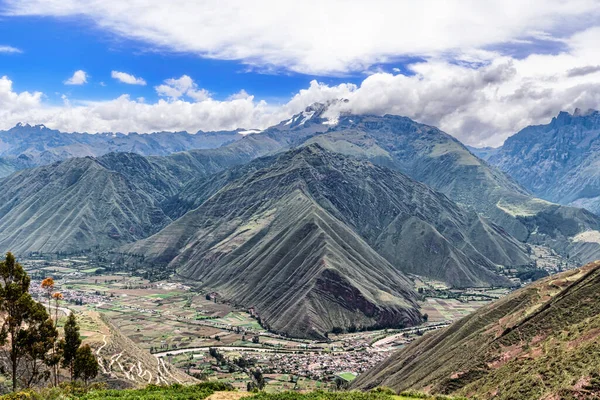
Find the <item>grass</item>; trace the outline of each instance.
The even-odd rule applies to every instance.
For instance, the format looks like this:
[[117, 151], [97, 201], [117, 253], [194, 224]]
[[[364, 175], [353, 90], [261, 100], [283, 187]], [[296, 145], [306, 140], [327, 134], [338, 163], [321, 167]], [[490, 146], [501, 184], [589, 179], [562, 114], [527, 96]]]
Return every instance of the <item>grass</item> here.
[[80, 385], [64, 385], [57, 388], [43, 389], [39, 391], [27, 390], [11, 394], [0, 396], [0, 400], [118, 400], [201, 400], [205, 399], [216, 392], [231, 391], [231, 386], [220, 382], [203, 382], [198, 384], [185, 386], [177, 384], [166, 386], [149, 385], [141, 389], [126, 389], [118, 390], [116, 389], [104, 390], [93, 389], [86, 393]]
[[339, 376], [339, 377], [349, 382], [354, 380], [356, 377], [356, 375], [352, 373], [348, 372], [344, 372], [337, 375]]
[[[65, 385], [59, 388], [43, 389], [39, 391], [23, 391], [8, 395], [0, 396], [0, 400], [150, 400], [204, 400], [216, 393], [215, 398], [222, 399], [238, 399], [242, 397], [248, 400], [394, 400], [429, 399], [437, 400], [454, 398], [443, 396], [431, 396], [416, 392], [408, 392], [397, 395], [388, 388], [379, 388], [369, 392], [349, 391], [328, 392], [319, 390], [307, 392], [300, 392], [286, 391], [278, 393], [272, 393], [260, 392], [253, 394], [242, 392], [234, 392], [232, 386], [222, 382], [211, 381], [187, 386], [176, 384], [169, 386], [150, 385], [141, 389], [112, 389], [108, 390], [100, 389], [93, 389], [86, 393], [80, 386], [73, 386]], [[224, 393], [229, 391], [231, 395]]]
[[150, 400], [183, 400], [196, 399], [201, 400], [207, 398], [216, 391], [221, 391], [230, 390], [230, 387], [222, 383], [211, 382], [188, 386], [177, 385], [167, 386], [160, 386], [150, 385], [144, 389], [124, 390], [104, 390], [91, 392], [79, 398], [83, 400], [107, 400], [120, 399], [127, 400], [131, 399]]
[[334, 392], [316, 391], [305, 393], [291, 392], [287, 392], [275, 393], [271, 394], [265, 393], [259, 393], [251, 397], [247, 398], [247, 400], [391, 400], [392, 396], [386, 393], [370, 392], [359, 392], [355, 391], [345, 392]]
[[101, 267], [93, 267], [95, 268], [90, 268], [82, 270], [81, 271], [81, 272], [91, 274], [95, 273], [100, 270], [101, 271], [103, 271], [105, 269]]

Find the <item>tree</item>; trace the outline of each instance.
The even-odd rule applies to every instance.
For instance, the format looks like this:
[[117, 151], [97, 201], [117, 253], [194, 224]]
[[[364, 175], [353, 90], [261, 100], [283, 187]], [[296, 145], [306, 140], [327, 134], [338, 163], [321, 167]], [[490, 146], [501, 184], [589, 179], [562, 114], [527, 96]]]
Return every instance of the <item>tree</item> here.
[[74, 361], [74, 375], [75, 379], [81, 378], [84, 382], [84, 383], [87, 388], [88, 381], [96, 377], [98, 373], [99, 367], [98, 362], [91, 349], [89, 345], [85, 344], [77, 349]]
[[59, 302], [64, 299], [63, 295], [59, 292], [56, 292], [51, 295], [51, 296], [55, 301], [55, 326], [56, 326], [58, 322], [58, 318]]
[[70, 372], [71, 382], [74, 378], [74, 364], [77, 351], [80, 347], [82, 341], [80, 336], [78, 324], [74, 313], [70, 313], [64, 327], [64, 346], [62, 350], [63, 354], [63, 359], [62, 364], [64, 368], [68, 368]]
[[46, 277], [41, 283], [41, 287], [46, 293], [48, 300], [48, 310], [50, 313], [51, 307], [51, 303], [52, 293], [54, 289], [54, 282], [53, 278], [49, 277]]
[[263, 390], [265, 385], [265, 382], [263, 374], [261, 370], [260, 369], [256, 369], [252, 371], [252, 377], [254, 378], [254, 382], [258, 390]]
[[[49, 365], [51, 365], [53, 369], [54, 375], [54, 385], [58, 387], [59, 379], [59, 373], [58, 369], [60, 360], [62, 356], [62, 347], [58, 348], [56, 342], [52, 350], [52, 355]], [[55, 301], [55, 312], [54, 327], [57, 328], [58, 321], [59, 301], [63, 299], [63, 295], [59, 292], [52, 293], [52, 297]]]
[[58, 337], [58, 332], [52, 320], [49, 316], [44, 306], [40, 303], [34, 302], [31, 316], [28, 328], [18, 341], [18, 345], [26, 354], [24, 361], [25, 372], [22, 376], [23, 385], [28, 388], [42, 380], [47, 380], [50, 376], [50, 370], [44, 367], [52, 367], [55, 363], [54, 354], [49, 352], [54, 349], [55, 343]]
[[[29, 293], [30, 279], [20, 264], [16, 262], [14, 257], [9, 251], [4, 261], [0, 262], [0, 313], [3, 320], [2, 327], [0, 331], [0, 346], [5, 347], [12, 383], [12, 389], [16, 392], [18, 380], [24, 372], [22, 366], [22, 361], [29, 356], [29, 361], [33, 361], [31, 368], [38, 370], [40, 357], [45, 357], [48, 343], [44, 336], [48, 336], [49, 341], [55, 340], [57, 335], [52, 322], [48, 325], [49, 316], [45, 308], [40, 304], [34, 301]], [[34, 371], [35, 376], [40, 376]]]

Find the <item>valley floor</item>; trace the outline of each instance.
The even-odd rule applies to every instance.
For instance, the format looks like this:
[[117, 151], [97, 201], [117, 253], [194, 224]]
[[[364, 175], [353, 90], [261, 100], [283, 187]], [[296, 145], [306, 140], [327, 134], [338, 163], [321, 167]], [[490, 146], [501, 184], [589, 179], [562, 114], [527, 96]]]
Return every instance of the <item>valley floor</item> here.
[[[201, 292], [189, 284], [170, 280], [152, 282], [127, 272], [107, 271], [84, 256], [59, 259], [30, 259], [21, 261], [34, 279], [32, 289], [39, 297], [43, 296], [38, 281], [47, 276], [52, 276], [66, 300], [65, 306], [82, 316], [82, 333], [100, 357], [102, 372], [134, 385], [153, 383], [160, 384], [181, 382], [184, 375], [230, 383], [236, 388], [245, 390], [249, 378], [247, 372], [234, 362], [241, 357], [264, 371], [267, 391], [330, 389], [338, 381], [348, 382], [385, 359], [395, 350], [408, 344], [428, 331], [438, 329], [509, 293], [509, 288], [451, 290], [442, 283], [412, 276], [415, 286], [423, 297], [421, 304], [422, 312], [428, 315], [427, 323], [413, 328], [330, 334], [328, 343], [285, 337], [265, 330], [249, 312], [214, 300], [215, 294]], [[124, 339], [154, 354], [155, 360], [147, 359], [137, 361], [135, 352], [122, 349], [128, 346]], [[163, 365], [175, 365], [182, 373], [174, 378]], [[220, 362], [208, 351], [211, 347], [224, 357]], [[115, 344], [115, 331], [119, 336], [119, 346]]]

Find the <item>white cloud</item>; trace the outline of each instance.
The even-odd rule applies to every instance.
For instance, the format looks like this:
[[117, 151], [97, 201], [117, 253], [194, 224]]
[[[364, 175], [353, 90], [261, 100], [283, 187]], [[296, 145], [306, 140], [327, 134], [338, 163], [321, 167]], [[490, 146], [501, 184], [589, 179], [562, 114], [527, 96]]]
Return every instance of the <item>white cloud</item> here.
[[163, 99], [153, 102], [122, 96], [108, 101], [88, 102], [73, 99], [58, 106], [47, 105], [41, 93], [15, 92], [12, 83], [6, 76], [0, 80], [0, 128], [7, 128], [18, 122], [43, 123], [50, 127], [67, 131], [127, 131], [148, 132], [159, 130], [186, 130], [190, 132], [241, 128], [262, 129], [286, 119], [312, 103], [347, 97], [350, 102], [340, 104], [335, 111], [347, 111], [359, 114], [398, 114], [438, 127], [468, 144], [477, 145], [499, 145], [508, 136], [528, 125], [546, 123], [561, 110], [600, 108], [600, 83], [598, 79], [600, 60], [597, 44], [600, 40], [600, 28], [590, 28], [567, 37], [563, 41], [564, 49], [556, 54], [532, 54], [526, 57], [510, 57], [491, 50], [458, 53], [451, 62], [441, 57], [402, 66], [407, 75], [381, 72], [370, 74], [358, 85], [350, 83], [330, 85], [313, 80], [308, 87], [300, 90], [281, 104], [267, 103], [242, 90], [221, 101], [215, 99], [186, 75], [166, 80], [154, 89]]
[[188, 75], [184, 75], [177, 79], [173, 78], [165, 80], [163, 84], [154, 88], [160, 96], [167, 97], [172, 100], [176, 100], [185, 95], [197, 102], [202, 102], [211, 98], [210, 93], [205, 89], [198, 88], [197, 84]]
[[78, 70], [73, 73], [72, 77], [71, 77], [64, 82], [64, 84], [69, 85], [82, 85], [86, 83], [87, 83], [87, 75], [85, 71], [81, 70]]
[[42, 92], [37, 92], [31, 93], [26, 91], [19, 93], [14, 92], [12, 87], [13, 83], [7, 76], [2, 76], [0, 79], [0, 118], [6, 115], [27, 111], [39, 108], [41, 105]]
[[243, 89], [240, 90], [240, 91], [228, 97], [228, 100], [243, 99], [250, 97], [250, 95]]
[[555, 42], [558, 46], [563, 38], [597, 23], [600, 12], [598, 0], [448, 0], [442, 2], [438, 0], [374, 0], [367, 2], [363, 0], [305, 0], [300, 7], [296, 2], [272, 0], [209, 0], [200, 2], [148, 0], [121, 1], [117, 0], [5, 0], [4, 13], [8, 15], [30, 15], [60, 17], [85, 17], [100, 28], [121, 36], [143, 41], [156, 48], [197, 54], [209, 58], [239, 60], [251, 66], [268, 70], [279, 69], [312, 74], [343, 74], [354, 71], [365, 71], [375, 64], [394, 60], [399, 56], [438, 57], [460, 51], [483, 50], [499, 44], [529, 46], [538, 41]]
[[19, 49], [12, 46], [4, 45], [0, 45], [0, 53], [22, 53], [22, 50]]
[[146, 85], [146, 81], [142, 78], [135, 77], [135, 76], [124, 72], [114, 71], [114, 69], [111, 73], [111, 77], [118, 80], [123, 83], [134, 85]]

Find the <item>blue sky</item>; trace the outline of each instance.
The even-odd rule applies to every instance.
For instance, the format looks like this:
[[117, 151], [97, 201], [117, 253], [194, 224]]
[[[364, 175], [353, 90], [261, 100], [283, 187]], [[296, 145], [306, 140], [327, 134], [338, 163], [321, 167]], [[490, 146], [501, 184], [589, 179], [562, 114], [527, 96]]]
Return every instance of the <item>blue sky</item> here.
[[[91, 100], [107, 100], [128, 92], [133, 98], [142, 97], [154, 102], [158, 98], [154, 86], [159, 85], [166, 79], [188, 75], [202, 87], [210, 91], [215, 99], [222, 100], [242, 89], [270, 102], [284, 102], [314, 79], [332, 85], [347, 82], [359, 84], [366, 76], [360, 72], [346, 74], [342, 77], [322, 76], [295, 73], [287, 71], [276, 73], [257, 72], [238, 61], [207, 59], [192, 53], [152, 49], [147, 43], [121, 37], [94, 27], [88, 22], [77, 18], [53, 19], [41, 17], [24, 16], [9, 18], [5, 17], [0, 20], [0, 38], [9, 38], [5, 42], [19, 49], [22, 53], [0, 55], [0, 75], [9, 75], [15, 83], [13, 88], [19, 91], [43, 91], [51, 103], [62, 102], [61, 95], [66, 93], [69, 97]], [[142, 78], [148, 83], [144, 86], [126, 85], [110, 77], [113, 70], [125, 72]], [[65, 87], [64, 82], [78, 70], [84, 70], [88, 76], [88, 84]], [[395, 67], [403, 67], [401, 62], [383, 67], [390, 71]]]
[[[265, 128], [298, 113], [312, 103], [343, 97], [350, 101], [330, 110], [332, 119], [341, 112], [403, 115], [438, 127], [471, 145], [496, 145], [526, 125], [547, 122], [560, 111], [578, 108], [600, 108], [600, 2], [596, 0], [487, 0], [423, 0], [419, 2], [404, 0], [306, 0], [300, 2], [267, 0], [174, 0], [167, 2], [156, 0], [0, 0], [0, 129], [7, 129], [18, 122], [39, 123], [68, 132], [186, 130], [190, 131], [244, 128]], [[135, 78], [144, 85], [131, 84]]]

